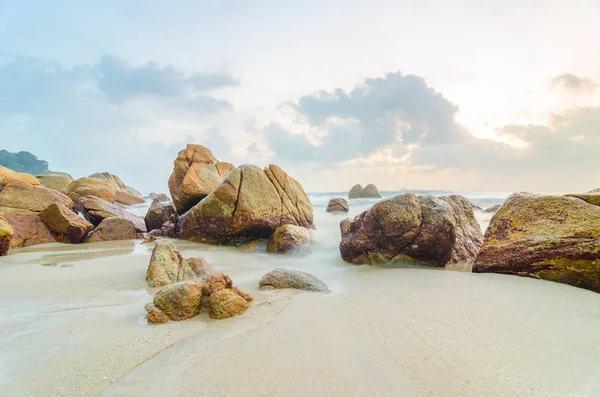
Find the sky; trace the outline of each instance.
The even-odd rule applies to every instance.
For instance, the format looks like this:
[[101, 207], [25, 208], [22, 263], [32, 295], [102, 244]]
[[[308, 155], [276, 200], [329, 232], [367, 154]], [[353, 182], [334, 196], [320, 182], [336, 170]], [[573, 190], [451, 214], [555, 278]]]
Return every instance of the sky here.
[[0, 148], [12, 151], [26, 150], [49, 162], [51, 170], [69, 172], [76, 178], [105, 171], [119, 175], [125, 182], [145, 192], [165, 191], [177, 152], [188, 143], [200, 143], [210, 148], [219, 160], [240, 164], [279, 165], [311, 192], [349, 190], [352, 185], [374, 183], [382, 190], [417, 189], [506, 192], [519, 191], [563, 192], [584, 191], [600, 187], [600, 17], [599, 0], [442, 1], [422, 0], [390, 1], [317, 0], [104, 1], [28, 1], [0, 0]]

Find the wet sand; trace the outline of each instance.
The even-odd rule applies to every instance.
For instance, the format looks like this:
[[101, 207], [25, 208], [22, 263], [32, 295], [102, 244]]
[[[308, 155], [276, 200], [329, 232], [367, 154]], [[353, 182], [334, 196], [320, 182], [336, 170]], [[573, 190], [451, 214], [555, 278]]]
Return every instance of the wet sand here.
[[[228, 272], [236, 284], [256, 296], [252, 306], [244, 315], [216, 322], [203, 315], [184, 321], [149, 327], [143, 319], [145, 306], [156, 290], [147, 288], [144, 279], [152, 245], [140, 245], [139, 241], [70, 246], [53, 244], [18, 250], [0, 260], [0, 396], [56, 396], [73, 395], [138, 396], [312, 395], [461, 396], [600, 396], [600, 295], [565, 285], [504, 275], [480, 274], [405, 266], [372, 267], [347, 265], [338, 257], [336, 228], [341, 217], [319, 215], [316, 250], [310, 255], [285, 257], [256, 252], [177, 241], [185, 257], [203, 255], [216, 271]], [[258, 291], [259, 277], [275, 267], [296, 268], [314, 273], [328, 284], [333, 292], [327, 295], [293, 291]]]

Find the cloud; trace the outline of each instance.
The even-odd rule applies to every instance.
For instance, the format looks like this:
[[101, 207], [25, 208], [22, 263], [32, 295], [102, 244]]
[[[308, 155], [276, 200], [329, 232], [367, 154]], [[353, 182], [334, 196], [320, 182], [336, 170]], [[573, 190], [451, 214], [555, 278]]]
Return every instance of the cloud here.
[[551, 79], [550, 84], [553, 86], [559, 86], [569, 91], [580, 94], [583, 93], [590, 93], [596, 90], [596, 88], [599, 86], [591, 80], [587, 78], [579, 77], [571, 73], [564, 73], [566, 74], [559, 75]]
[[293, 134], [276, 125], [270, 125], [265, 132], [275, 153], [287, 159], [326, 161], [343, 161], [372, 154], [383, 149], [390, 148], [396, 153], [405, 154], [407, 145], [453, 144], [462, 141], [468, 137], [467, 131], [454, 120], [459, 108], [427, 85], [424, 79], [418, 76], [399, 73], [388, 73], [383, 77], [366, 79], [364, 83], [348, 92], [338, 88], [332, 92], [321, 91], [301, 97], [297, 102], [287, 104], [296, 111], [300, 119], [313, 129], [324, 131], [315, 143], [306, 135]]

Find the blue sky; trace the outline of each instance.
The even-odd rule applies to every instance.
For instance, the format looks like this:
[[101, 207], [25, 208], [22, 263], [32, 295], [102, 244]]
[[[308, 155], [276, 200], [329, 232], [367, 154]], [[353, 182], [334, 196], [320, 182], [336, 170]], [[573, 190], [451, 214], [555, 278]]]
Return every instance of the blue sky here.
[[403, 188], [510, 191], [519, 190], [560, 191], [588, 190], [600, 186], [600, 88], [600, 25], [600, 3], [591, 0], [474, 2], [470, 1], [331, 1], [22, 1], [0, 0], [0, 131], [2, 147], [12, 151], [27, 150], [50, 162], [52, 170], [71, 172], [76, 178], [98, 171], [111, 171], [143, 191], [164, 190], [177, 151], [189, 142], [204, 143], [221, 159], [235, 163], [279, 164], [311, 191], [346, 190], [355, 183], [376, 183], [382, 190]]

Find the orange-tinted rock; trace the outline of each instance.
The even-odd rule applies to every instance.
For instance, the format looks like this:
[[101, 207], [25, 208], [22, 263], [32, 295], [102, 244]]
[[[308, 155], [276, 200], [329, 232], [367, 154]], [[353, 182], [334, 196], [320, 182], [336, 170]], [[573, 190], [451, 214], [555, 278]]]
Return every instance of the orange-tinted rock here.
[[145, 306], [145, 308], [147, 311], [146, 318], [148, 323], [157, 324], [165, 323], [169, 321], [168, 315], [156, 307], [154, 303], [150, 303]]
[[87, 234], [93, 229], [93, 225], [70, 209], [62, 204], [54, 203], [49, 206], [40, 213], [40, 218], [56, 236], [57, 241], [65, 243], [80, 243]]
[[315, 276], [309, 273], [291, 269], [277, 268], [265, 274], [259, 283], [259, 288], [263, 289], [267, 287], [277, 289], [284, 289], [288, 288], [297, 289], [320, 292], [329, 292], [327, 285]]
[[145, 201], [142, 197], [135, 196], [127, 192], [117, 190], [115, 198], [115, 201], [123, 204], [128, 205], [140, 204], [145, 203]]
[[202, 145], [192, 144], [188, 144], [185, 149], [180, 151], [174, 163], [174, 168], [169, 180], [169, 188], [175, 208], [179, 214], [183, 214], [199, 202], [218, 186], [219, 186], [227, 175], [234, 167], [231, 163], [218, 162], [210, 150]]
[[176, 214], [174, 207], [171, 203], [165, 203], [154, 201], [151, 205], [146, 214], [145, 219], [145, 223], [148, 230], [161, 229], [165, 222], [171, 221], [172, 217]]
[[70, 198], [63, 194], [55, 190], [39, 186], [35, 186], [24, 184], [11, 184], [5, 186], [0, 193], [0, 215], [8, 216], [17, 213], [29, 213], [33, 212], [38, 213], [42, 211], [50, 205], [54, 203], [59, 203], [71, 209], [75, 206]]
[[209, 316], [213, 319], [223, 319], [238, 315], [246, 311], [250, 307], [250, 303], [233, 290], [229, 289], [223, 289], [211, 294], [209, 302]]
[[41, 219], [38, 213], [17, 213], [6, 217], [7, 221], [14, 228], [14, 233], [10, 242], [10, 248], [16, 248], [48, 243], [56, 242], [56, 239], [50, 230]]
[[14, 229], [2, 215], [0, 215], [0, 256], [6, 255], [8, 251], [10, 246], [10, 242], [14, 233]]
[[36, 177], [30, 174], [17, 172], [6, 167], [0, 165], [0, 189], [5, 185], [12, 184], [24, 184], [28, 185], [39, 186], [40, 184]]
[[303, 227], [285, 224], [277, 229], [270, 238], [267, 247], [267, 252], [272, 253], [288, 253], [293, 251], [300, 252], [306, 252], [310, 251], [311, 235], [309, 230]]
[[203, 258], [189, 258], [184, 260], [180, 252], [175, 244], [168, 240], [159, 240], [156, 244], [152, 252], [146, 276], [146, 282], [151, 287], [158, 287], [203, 276], [210, 270], [210, 266]]
[[195, 241], [230, 243], [270, 237], [278, 227], [288, 224], [314, 229], [312, 205], [300, 184], [275, 165], [262, 169], [255, 166], [245, 165], [231, 171], [224, 182], [205, 198], [180, 218], [178, 224], [180, 238]]
[[50, 172], [52, 173], [41, 174], [36, 176], [40, 184], [45, 187], [56, 190], [62, 193], [67, 193], [67, 189], [69, 185], [73, 182], [73, 178], [69, 174], [65, 173], [57, 172]]
[[109, 203], [95, 196], [86, 196], [79, 199], [85, 216], [93, 225], [99, 225], [102, 220], [112, 217], [117, 217], [129, 220], [134, 224], [137, 231], [143, 233], [147, 232], [145, 221], [142, 217], [132, 214], [126, 210], [117, 205]]
[[114, 182], [117, 187], [117, 191], [123, 192], [135, 197], [140, 197], [143, 195], [139, 191], [127, 185], [116, 175], [106, 172], [97, 173], [90, 175], [90, 177], [102, 179], [106, 179], [110, 181]]
[[153, 302], [155, 307], [167, 315], [169, 319], [176, 321], [184, 320], [192, 317], [200, 313], [200, 306], [202, 295], [202, 280], [193, 280], [191, 281], [184, 281], [171, 284], [161, 289], [155, 296]]
[[106, 241], [133, 240], [137, 238], [137, 233], [134, 225], [130, 220], [116, 217], [111, 217], [103, 220], [91, 233], [85, 242], [90, 243]]
[[69, 185], [67, 189], [67, 193], [71, 199], [78, 203], [82, 197], [89, 196], [97, 197], [107, 202], [112, 203], [115, 201], [116, 196], [117, 186], [115, 182], [111, 180], [91, 177], [84, 177], [76, 180]]

